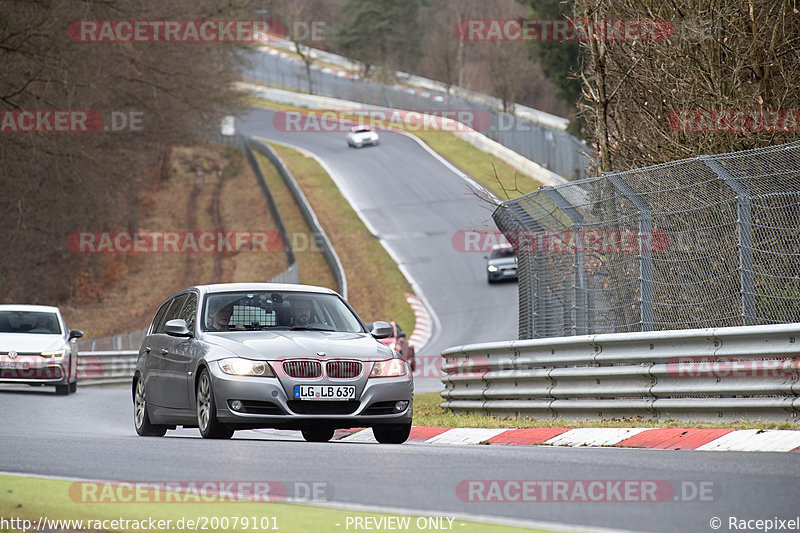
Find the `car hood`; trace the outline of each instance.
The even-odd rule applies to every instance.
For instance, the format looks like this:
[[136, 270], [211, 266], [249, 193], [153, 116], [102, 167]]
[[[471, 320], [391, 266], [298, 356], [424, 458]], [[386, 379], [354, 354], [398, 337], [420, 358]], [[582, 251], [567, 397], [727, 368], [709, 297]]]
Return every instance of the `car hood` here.
[[19, 352], [36, 352], [57, 350], [65, 348], [66, 343], [61, 335], [57, 334], [7, 333], [0, 333], [0, 352], [16, 351]]
[[[289, 331], [268, 331], [219, 334], [206, 334], [207, 342], [224, 348], [238, 355], [246, 358], [268, 360], [281, 360], [300, 357], [323, 358], [355, 358], [361, 360], [384, 360], [393, 356], [392, 350], [375, 340], [371, 335], [364, 333]], [[317, 356], [317, 352], [323, 352], [325, 356]]]

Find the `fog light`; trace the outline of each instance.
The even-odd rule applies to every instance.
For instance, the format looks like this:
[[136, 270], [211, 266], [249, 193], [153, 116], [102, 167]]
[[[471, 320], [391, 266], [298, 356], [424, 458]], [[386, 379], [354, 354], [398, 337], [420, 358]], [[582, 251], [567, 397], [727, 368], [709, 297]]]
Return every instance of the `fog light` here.
[[231, 402], [231, 408], [235, 411], [239, 411], [243, 410], [243, 406], [242, 402], [238, 400], [235, 400]]
[[405, 410], [408, 406], [409, 402], [407, 401], [397, 401], [395, 405], [394, 410], [397, 412], [401, 412]]

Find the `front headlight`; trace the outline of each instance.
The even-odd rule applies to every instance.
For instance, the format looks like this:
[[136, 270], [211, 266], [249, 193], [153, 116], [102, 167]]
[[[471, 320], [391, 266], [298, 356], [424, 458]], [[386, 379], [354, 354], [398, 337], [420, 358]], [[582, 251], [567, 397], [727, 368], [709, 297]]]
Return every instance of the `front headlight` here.
[[218, 363], [222, 371], [228, 374], [240, 376], [275, 377], [273, 372], [269, 364], [263, 361], [257, 361], [236, 357], [219, 360]]
[[66, 355], [66, 351], [65, 349], [61, 349], [61, 350], [41, 352], [41, 356], [44, 357], [51, 357], [60, 358], [65, 356]]
[[384, 361], [379, 361], [374, 364], [371, 372], [370, 377], [397, 377], [407, 375], [407, 365], [402, 359], [395, 358]]
[[489, 272], [495, 272], [499, 269], [496, 266], [492, 265], [491, 265], [487, 267], [487, 268]]

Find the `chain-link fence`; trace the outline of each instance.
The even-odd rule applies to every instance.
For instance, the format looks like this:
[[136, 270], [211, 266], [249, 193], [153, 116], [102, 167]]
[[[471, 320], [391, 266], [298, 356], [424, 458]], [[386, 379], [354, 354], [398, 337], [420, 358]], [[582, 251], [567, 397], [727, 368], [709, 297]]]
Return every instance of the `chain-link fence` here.
[[343, 77], [317, 70], [311, 71], [311, 88], [310, 92], [308, 77], [301, 63], [296, 64], [274, 55], [258, 53], [253, 55], [253, 66], [246, 74], [270, 87], [305, 92], [367, 104], [397, 109], [424, 111], [449, 111], [468, 110], [484, 112], [491, 120], [491, 124], [481, 133], [569, 180], [583, 178], [586, 174], [588, 163], [585, 144], [564, 131], [504, 113], [486, 105], [451, 95], [424, 94], [397, 86], [391, 86]]
[[517, 248], [520, 310], [519, 337], [523, 339], [587, 334], [800, 322], [800, 142], [774, 147], [684, 160], [577, 181], [557, 187], [547, 187], [501, 204], [492, 215], [499, 228]]

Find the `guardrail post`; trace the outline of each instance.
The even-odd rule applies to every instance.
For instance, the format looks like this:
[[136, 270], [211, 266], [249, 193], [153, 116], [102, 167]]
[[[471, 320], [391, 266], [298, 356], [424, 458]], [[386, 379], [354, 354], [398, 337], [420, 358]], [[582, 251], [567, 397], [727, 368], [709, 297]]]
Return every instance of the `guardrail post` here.
[[742, 326], [755, 325], [755, 298], [753, 256], [753, 245], [751, 207], [751, 198], [748, 188], [734, 177], [732, 173], [722, 164], [708, 155], [698, 157], [702, 162], [731, 189], [737, 194], [737, 220], [739, 244], [739, 265]]
[[[582, 335], [587, 334], [587, 318], [588, 304], [585, 280], [585, 253], [581, 244], [574, 249], [573, 272], [574, 282], [572, 308], [574, 312], [574, 319], [571, 327], [572, 335]], [[545, 186], [541, 188], [555, 205], [571, 219], [573, 231], [577, 232], [576, 239], [580, 236], [583, 229], [584, 216], [562, 196], [558, 190], [551, 186]]]
[[[639, 249], [640, 271], [640, 309], [641, 331], [654, 331], [654, 307], [652, 251], [640, 245]], [[610, 173], [602, 175], [619, 190], [621, 194], [634, 204], [639, 213], [638, 217], [639, 232], [652, 235], [652, 211], [648, 202], [619, 175]]]

